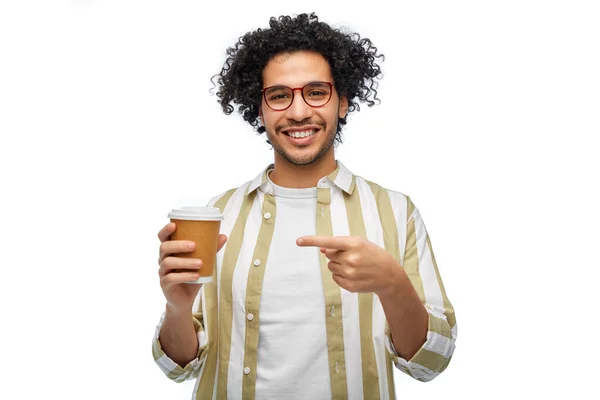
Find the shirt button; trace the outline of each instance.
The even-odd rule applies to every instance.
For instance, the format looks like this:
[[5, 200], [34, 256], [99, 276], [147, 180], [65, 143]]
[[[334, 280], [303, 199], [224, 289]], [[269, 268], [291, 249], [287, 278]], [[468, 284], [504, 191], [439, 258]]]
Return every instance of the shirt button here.
[[271, 218], [271, 214], [267, 212], [267, 213], [264, 214], [264, 218], [267, 220]]
[[256, 266], [260, 266], [261, 262], [259, 259], [255, 259], [253, 264]]
[[251, 321], [255, 318], [254, 317], [252, 313], [248, 313], [247, 315], [247, 319], [250, 321]]
[[243, 371], [245, 372], [243, 373], [247, 375], [250, 374], [250, 370], [251, 371], [249, 367], [245, 367]]

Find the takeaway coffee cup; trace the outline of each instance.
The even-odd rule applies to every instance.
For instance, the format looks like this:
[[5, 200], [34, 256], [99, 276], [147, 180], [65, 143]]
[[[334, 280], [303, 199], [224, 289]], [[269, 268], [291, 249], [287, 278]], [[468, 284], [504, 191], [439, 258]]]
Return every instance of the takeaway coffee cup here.
[[168, 215], [170, 221], [176, 223], [176, 230], [171, 236], [171, 240], [187, 240], [195, 242], [196, 246], [194, 251], [186, 253], [180, 253], [174, 254], [174, 256], [188, 258], [193, 258], [202, 260], [202, 267], [198, 270], [200, 277], [196, 280], [185, 283], [207, 283], [212, 282], [212, 278], [215, 265], [220, 227], [223, 217], [218, 208], [193, 206], [189, 206], [171, 210]]

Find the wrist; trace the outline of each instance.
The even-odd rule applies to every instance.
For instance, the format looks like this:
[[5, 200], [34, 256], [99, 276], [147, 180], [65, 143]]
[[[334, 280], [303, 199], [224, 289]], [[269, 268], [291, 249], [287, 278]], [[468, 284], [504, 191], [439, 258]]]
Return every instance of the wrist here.
[[393, 265], [390, 269], [390, 273], [385, 275], [383, 278], [384, 283], [381, 288], [376, 294], [381, 298], [392, 299], [403, 293], [406, 293], [406, 284], [411, 285], [409, 280], [403, 268], [399, 264]]
[[187, 309], [182, 309], [181, 307], [177, 307], [171, 304], [167, 303], [166, 306], [165, 310], [166, 316], [173, 318], [177, 318], [186, 317], [191, 315], [191, 306]]

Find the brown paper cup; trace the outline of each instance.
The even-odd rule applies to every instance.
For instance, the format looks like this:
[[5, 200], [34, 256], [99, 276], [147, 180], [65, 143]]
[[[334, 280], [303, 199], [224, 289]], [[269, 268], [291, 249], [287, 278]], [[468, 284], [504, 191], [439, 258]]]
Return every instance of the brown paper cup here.
[[170, 220], [176, 224], [176, 230], [171, 236], [171, 240], [186, 240], [193, 241], [196, 245], [195, 250], [191, 252], [174, 254], [174, 256], [186, 258], [193, 258], [202, 260], [203, 264], [198, 271], [200, 276], [196, 281], [191, 281], [186, 283], [209, 283], [213, 280], [220, 229], [222, 217], [218, 209], [203, 207], [184, 207], [180, 209], [172, 210], [169, 214]]

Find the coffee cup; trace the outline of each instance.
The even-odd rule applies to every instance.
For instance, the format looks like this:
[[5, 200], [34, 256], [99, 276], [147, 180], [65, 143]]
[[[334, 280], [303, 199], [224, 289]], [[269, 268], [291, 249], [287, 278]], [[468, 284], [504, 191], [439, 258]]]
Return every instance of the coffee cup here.
[[194, 206], [187, 206], [173, 209], [168, 214], [170, 221], [176, 223], [176, 230], [171, 236], [171, 240], [182, 240], [193, 241], [196, 245], [193, 251], [186, 253], [176, 253], [174, 256], [186, 258], [202, 259], [202, 265], [198, 272], [200, 276], [197, 280], [185, 282], [195, 284], [211, 283], [213, 279], [221, 223], [223, 216], [218, 208]]

